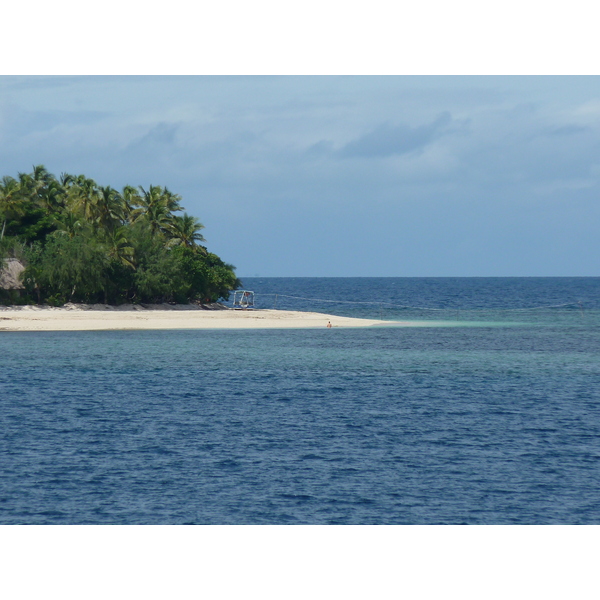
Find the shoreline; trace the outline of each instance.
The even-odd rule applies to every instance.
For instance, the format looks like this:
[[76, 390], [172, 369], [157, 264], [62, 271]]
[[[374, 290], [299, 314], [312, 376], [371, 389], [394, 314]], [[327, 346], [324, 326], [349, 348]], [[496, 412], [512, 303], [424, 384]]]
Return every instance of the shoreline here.
[[114, 306], [100, 305], [66, 305], [62, 307], [35, 306], [22, 306], [0, 307], [0, 332], [15, 331], [81, 331], [126, 330], [215, 329], [278, 329], [301, 328], [327, 328], [328, 322], [335, 328], [371, 327], [379, 325], [398, 325], [398, 322], [336, 316], [322, 313], [268, 309], [237, 310], [217, 305], [204, 307], [189, 305], [151, 305], [147, 306], [133, 305]]

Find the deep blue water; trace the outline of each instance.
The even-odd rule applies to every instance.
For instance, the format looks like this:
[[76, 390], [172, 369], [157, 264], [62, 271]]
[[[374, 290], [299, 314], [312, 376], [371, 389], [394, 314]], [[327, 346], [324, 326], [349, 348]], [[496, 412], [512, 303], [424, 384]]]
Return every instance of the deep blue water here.
[[600, 278], [488, 279], [243, 279], [266, 307], [272, 307], [277, 293], [278, 307], [378, 318], [426, 321], [427, 326], [354, 329], [18, 333], [0, 332], [0, 524], [542, 524], [600, 524]]

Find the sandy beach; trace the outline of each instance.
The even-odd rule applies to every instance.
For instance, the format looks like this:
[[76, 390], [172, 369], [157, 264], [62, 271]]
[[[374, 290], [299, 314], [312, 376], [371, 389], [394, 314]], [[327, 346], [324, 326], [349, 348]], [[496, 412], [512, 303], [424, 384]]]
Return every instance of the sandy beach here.
[[204, 329], [243, 329], [326, 328], [329, 321], [332, 328], [349, 327], [367, 327], [381, 325], [398, 324], [394, 322], [343, 317], [321, 313], [278, 310], [235, 310], [229, 309], [209, 310], [183, 305], [168, 306], [156, 304], [150, 307], [132, 306], [111, 307], [103, 305], [68, 305], [60, 308], [34, 306], [12, 307], [0, 307], [0, 331], [74, 331], [97, 330]]

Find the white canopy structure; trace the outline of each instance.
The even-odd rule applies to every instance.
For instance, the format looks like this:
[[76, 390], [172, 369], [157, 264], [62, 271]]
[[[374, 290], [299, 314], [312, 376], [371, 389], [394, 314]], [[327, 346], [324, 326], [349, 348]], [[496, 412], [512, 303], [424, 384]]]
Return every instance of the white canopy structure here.
[[245, 290], [238, 290], [234, 291], [233, 306], [235, 308], [245, 309], [250, 308], [254, 308], [254, 292]]

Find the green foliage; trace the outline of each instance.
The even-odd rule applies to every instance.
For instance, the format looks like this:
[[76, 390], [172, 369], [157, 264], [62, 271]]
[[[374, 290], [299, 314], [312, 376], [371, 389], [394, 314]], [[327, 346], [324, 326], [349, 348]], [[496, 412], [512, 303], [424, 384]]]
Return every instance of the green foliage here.
[[42, 296], [56, 304], [68, 301], [93, 302], [99, 301], [104, 294], [107, 287], [107, 270], [110, 263], [110, 259], [102, 246], [93, 239], [80, 234], [73, 237], [58, 235], [50, 236], [45, 245], [38, 244], [28, 255], [28, 264], [22, 278], [44, 291]]
[[121, 192], [109, 186], [102, 187], [83, 175], [76, 176], [64, 173], [57, 179], [39, 164], [30, 174], [19, 173], [18, 178], [4, 177], [0, 183], [0, 258], [17, 255], [27, 265], [22, 277], [27, 292], [19, 298], [25, 302], [38, 301], [58, 306], [68, 302], [101, 302], [115, 304], [126, 302], [168, 302], [213, 301], [229, 297], [229, 293], [240, 285], [232, 267], [197, 243], [205, 241], [200, 232], [204, 227], [196, 218], [187, 214], [178, 217], [174, 212], [182, 211], [181, 197], [160, 186], [151, 186], [147, 189], [127, 186]]
[[16, 258], [19, 260], [23, 261], [26, 248], [24, 244], [18, 239], [15, 237], [6, 236], [2, 239], [0, 239], [0, 260], [11, 258]]
[[207, 252], [203, 249], [199, 249], [180, 246], [173, 249], [173, 254], [177, 257], [180, 270], [186, 274], [186, 279], [190, 286], [190, 294], [195, 298], [204, 302], [214, 302], [221, 298], [228, 299], [231, 291], [238, 288], [241, 284], [235, 276], [234, 267], [223, 262], [217, 255]]

